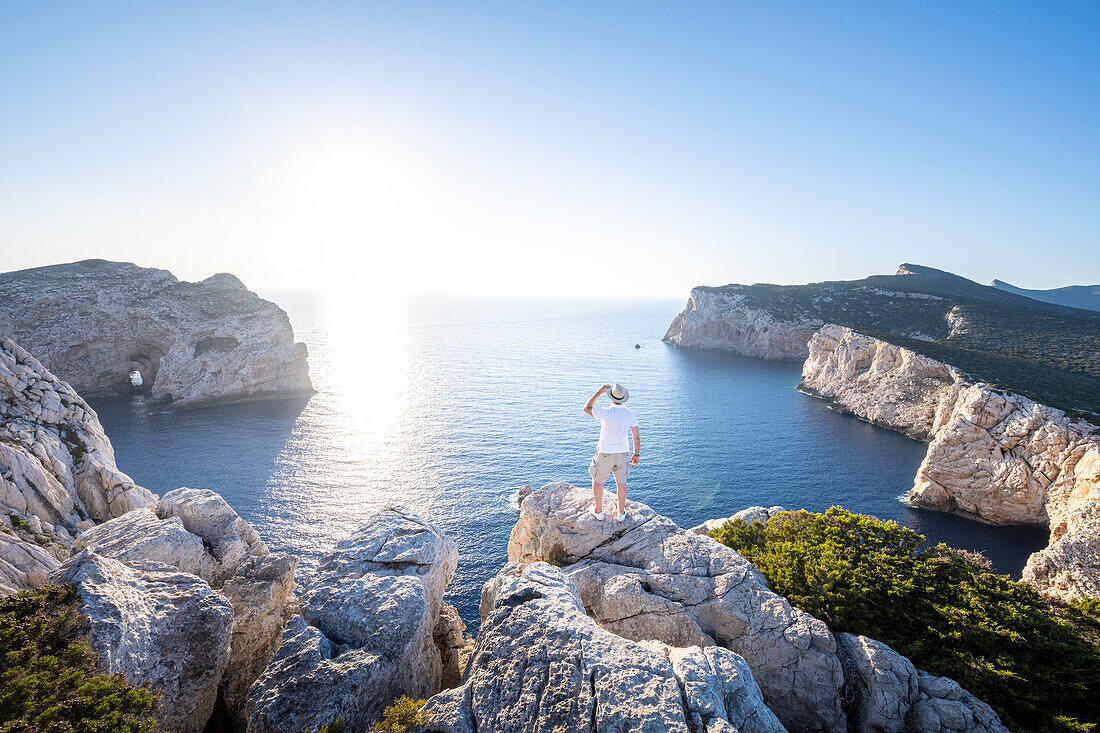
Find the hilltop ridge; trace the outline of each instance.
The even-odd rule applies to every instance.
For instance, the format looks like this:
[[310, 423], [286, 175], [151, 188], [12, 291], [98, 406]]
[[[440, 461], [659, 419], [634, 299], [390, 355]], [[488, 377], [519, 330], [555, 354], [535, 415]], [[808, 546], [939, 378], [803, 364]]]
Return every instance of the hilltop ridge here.
[[[803, 333], [829, 323], [845, 326], [956, 367], [974, 379], [984, 381], [1095, 421], [1100, 415], [1100, 313], [1037, 300], [981, 284], [949, 272], [904, 262], [894, 275], [873, 275], [859, 280], [818, 282], [801, 285], [775, 285], [771, 284], [699, 286], [692, 293], [725, 301], [723, 307], [765, 315], [776, 324], [797, 331], [799, 343]], [[671, 326], [665, 340], [682, 345], [694, 345], [680, 337], [687, 309]], [[779, 352], [775, 358], [806, 358], [805, 346]]]

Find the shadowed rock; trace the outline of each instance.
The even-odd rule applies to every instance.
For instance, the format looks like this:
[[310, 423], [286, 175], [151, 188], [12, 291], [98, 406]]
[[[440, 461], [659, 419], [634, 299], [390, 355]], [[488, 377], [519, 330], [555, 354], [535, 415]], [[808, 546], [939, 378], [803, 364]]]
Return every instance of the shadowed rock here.
[[444, 666], [433, 633], [438, 626], [443, 593], [455, 570], [457, 558], [456, 544], [433, 526], [412, 515], [390, 508], [377, 513], [324, 559], [301, 599], [302, 615], [293, 617], [284, 628], [281, 646], [264, 673], [251, 688], [248, 698], [248, 730], [252, 733], [275, 731], [290, 733], [316, 729], [341, 717], [350, 730], [365, 730], [393, 699], [403, 694], [422, 699], [438, 691]]
[[67, 561], [51, 576], [51, 582], [76, 586], [82, 602], [81, 610], [90, 622], [89, 642], [98, 655], [100, 668], [107, 674], [122, 673], [131, 685], [147, 685], [162, 696], [155, 713], [159, 729], [176, 733], [194, 733], [202, 731], [213, 709], [222, 675], [229, 662], [233, 608], [201, 578], [152, 561], [133, 566], [86, 550]]

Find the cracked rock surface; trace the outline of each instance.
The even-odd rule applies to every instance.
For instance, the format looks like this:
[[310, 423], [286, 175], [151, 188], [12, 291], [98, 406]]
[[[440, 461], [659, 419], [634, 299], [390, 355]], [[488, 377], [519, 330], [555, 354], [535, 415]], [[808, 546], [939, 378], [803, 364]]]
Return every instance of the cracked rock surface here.
[[168, 271], [141, 267], [128, 263], [89, 260], [0, 274], [0, 337], [11, 337], [80, 393], [130, 391], [129, 372], [138, 370], [151, 397], [185, 407], [227, 401], [297, 396], [312, 393], [305, 344], [295, 343], [289, 318], [281, 308], [249, 291], [235, 276], [223, 272], [197, 283], [180, 281]]
[[85, 550], [69, 559], [51, 577], [51, 582], [75, 585], [81, 598], [83, 611], [90, 623], [89, 642], [99, 658], [100, 668], [107, 674], [122, 673], [131, 685], [147, 685], [162, 696], [155, 713], [159, 730], [175, 733], [198, 733], [203, 730], [216, 702], [219, 683], [230, 660], [230, 640], [234, 614], [230, 603], [199, 577], [153, 561], [132, 565]]
[[248, 691], [272, 658], [281, 640], [283, 627], [296, 608], [294, 577], [298, 558], [270, 551], [249, 524], [240, 517], [218, 493], [208, 490], [181, 488], [165, 494], [154, 508], [141, 508], [83, 532], [74, 543], [74, 553], [88, 548], [100, 555], [138, 566], [150, 561], [201, 577], [231, 605], [233, 614], [231, 653], [219, 686], [227, 711], [240, 731], [246, 726], [245, 711]]
[[456, 544], [432, 525], [407, 512], [390, 508], [377, 512], [324, 559], [301, 597], [301, 615], [293, 616], [283, 630], [281, 645], [267, 668], [248, 693], [248, 731], [298, 733], [304, 729], [314, 730], [341, 717], [349, 730], [366, 730], [392, 700], [403, 694], [422, 699], [438, 692], [444, 668], [441, 652], [433, 636], [439, 625], [443, 593], [457, 566]]
[[[509, 539], [508, 560], [522, 564], [564, 558], [563, 572], [578, 590], [585, 608], [602, 627], [628, 639], [660, 641], [673, 646], [723, 646], [746, 660], [766, 702], [788, 729], [803, 731], [845, 731], [845, 723], [839, 696], [844, 682], [833, 636], [824, 623], [792, 606], [770, 590], [756, 569], [737, 553], [711, 539], [683, 529], [644, 505], [630, 501], [625, 522], [597, 521], [588, 511], [592, 501], [590, 493], [559, 482], [534, 491], [522, 500], [520, 517]], [[615, 516], [608, 497], [604, 515]]]
[[440, 693], [429, 700], [426, 707], [433, 721], [428, 730], [438, 733], [587, 731], [707, 733], [772, 733], [786, 730], [765, 704], [745, 661], [731, 651], [717, 647], [674, 648], [657, 641], [632, 641], [606, 630], [586, 615], [579, 592], [561, 570], [538, 561], [525, 566], [510, 564], [486, 584], [482, 599], [483, 622], [464, 682], [460, 687]]

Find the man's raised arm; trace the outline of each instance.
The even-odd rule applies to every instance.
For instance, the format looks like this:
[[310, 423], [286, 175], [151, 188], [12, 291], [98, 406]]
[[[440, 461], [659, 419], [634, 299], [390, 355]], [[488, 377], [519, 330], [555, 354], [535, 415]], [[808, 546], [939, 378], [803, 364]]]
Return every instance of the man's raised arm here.
[[592, 416], [592, 409], [594, 406], [597, 399], [605, 392], [610, 389], [611, 385], [607, 384], [604, 384], [592, 395], [584, 406], [583, 411], [590, 416]]

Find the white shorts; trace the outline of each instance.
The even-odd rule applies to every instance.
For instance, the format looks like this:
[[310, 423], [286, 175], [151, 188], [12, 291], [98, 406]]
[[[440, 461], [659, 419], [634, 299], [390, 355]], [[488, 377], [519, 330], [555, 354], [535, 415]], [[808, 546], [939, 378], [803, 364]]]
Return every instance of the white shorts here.
[[633, 455], [629, 452], [613, 453], [596, 452], [589, 467], [589, 472], [594, 481], [603, 484], [610, 473], [614, 473], [616, 484], [624, 483], [630, 471], [630, 461]]

